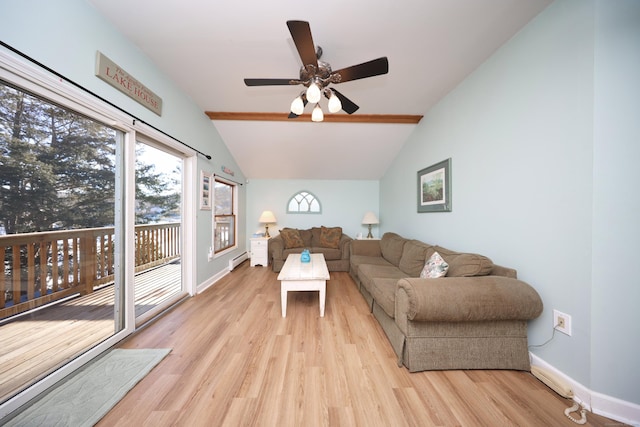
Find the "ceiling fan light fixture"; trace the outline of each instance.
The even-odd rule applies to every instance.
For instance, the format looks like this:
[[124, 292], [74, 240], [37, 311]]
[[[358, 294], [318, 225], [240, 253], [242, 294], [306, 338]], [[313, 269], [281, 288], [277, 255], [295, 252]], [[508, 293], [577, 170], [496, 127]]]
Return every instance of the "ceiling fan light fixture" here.
[[291, 112], [297, 115], [299, 115], [303, 114], [304, 108], [304, 104], [302, 99], [300, 95], [292, 101], [291, 106]]
[[307, 100], [311, 103], [316, 103], [320, 101], [321, 97], [321, 93], [320, 89], [316, 83], [312, 82], [307, 89], [306, 94]]
[[316, 119], [313, 121], [322, 121], [324, 114], [317, 105], [323, 95], [329, 99], [328, 111], [333, 113], [341, 110], [348, 114], [354, 114], [360, 107], [338, 91], [328, 88], [328, 84], [337, 84], [387, 74], [389, 70], [388, 57], [382, 57], [372, 60], [333, 71], [330, 64], [320, 60], [323, 51], [319, 46], [315, 49], [309, 22], [297, 20], [288, 20], [286, 23], [300, 58], [303, 64], [299, 71], [299, 78], [244, 78], [245, 86], [279, 86], [300, 85], [305, 87], [304, 92], [299, 95], [302, 101], [302, 110], [300, 106], [300, 99], [295, 99], [291, 105], [291, 112], [287, 118], [292, 119], [299, 117], [308, 103], [316, 104], [314, 111]]
[[313, 109], [312, 116], [311, 118], [313, 122], [322, 122], [324, 119], [324, 115], [322, 110], [319, 105], [320, 104], [316, 104], [315, 108]]
[[330, 113], [336, 113], [342, 109], [342, 105], [340, 100], [335, 94], [332, 90], [330, 93], [328, 104], [328, 109]]

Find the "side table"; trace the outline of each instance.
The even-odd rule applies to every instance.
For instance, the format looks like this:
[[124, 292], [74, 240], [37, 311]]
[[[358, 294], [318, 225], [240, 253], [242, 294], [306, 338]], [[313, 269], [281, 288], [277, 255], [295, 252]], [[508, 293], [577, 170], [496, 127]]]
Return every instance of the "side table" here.
[[250, 266], [252, 267], [258, 265], [265, 267], [269, 266], [268, 265], [268, 242], [269, 238], [265, 237], [256, 237], [250, 239]]

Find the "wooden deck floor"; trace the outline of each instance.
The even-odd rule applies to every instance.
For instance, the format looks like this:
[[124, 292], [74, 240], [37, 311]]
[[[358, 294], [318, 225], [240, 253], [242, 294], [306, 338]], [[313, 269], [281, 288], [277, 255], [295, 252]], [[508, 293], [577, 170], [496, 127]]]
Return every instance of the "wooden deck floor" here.
[[[74, 298], [33, 311], [17, 317], [0, 326], [0, 401], [4, 401], [36, 380], [41, 378], [114, 334], [114, 285], [108, 285], [88, 295]], [[181, 288], [180, 262], [174, 262], [153, 269], [138, 273], [135, 280], [136, 317], [150, 310], [166, 299], [180, 292]]]

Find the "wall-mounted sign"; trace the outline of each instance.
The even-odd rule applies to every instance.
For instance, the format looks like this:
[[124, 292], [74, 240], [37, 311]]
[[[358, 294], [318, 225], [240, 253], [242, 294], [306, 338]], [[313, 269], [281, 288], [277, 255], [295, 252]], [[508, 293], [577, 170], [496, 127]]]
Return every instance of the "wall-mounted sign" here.
[[234, 171], [230, 169], [225, 166], [222, 166], [221, 169], [223, 172], [232, 176], [234, 176]]
[[162, 99], [129, 74], [103, 54], [98, 51], [96, 62], [96, 76], [103, 80], [160, 116], [162, 111]]

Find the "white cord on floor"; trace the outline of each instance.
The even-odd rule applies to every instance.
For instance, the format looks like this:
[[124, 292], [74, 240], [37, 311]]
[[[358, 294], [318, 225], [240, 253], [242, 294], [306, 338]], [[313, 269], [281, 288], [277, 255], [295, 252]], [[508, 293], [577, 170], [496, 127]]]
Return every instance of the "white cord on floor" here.
[[[564, 414], [571, 420], [577, 424], [586, 424], [587, 421], [586, 416], [586, 411], [583, 407], [582, 410], [580, 404], [576, 402], [573, 406], [565, 409]], [[581, 419], [577, 419], [572, 416], [571, 413], [574, 412], [578, 411], [578, 409], [580, 409], [581, 417]]]

